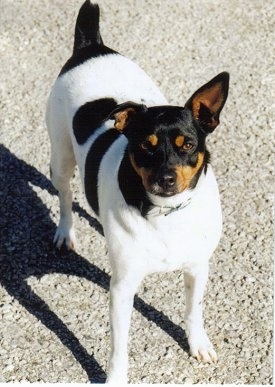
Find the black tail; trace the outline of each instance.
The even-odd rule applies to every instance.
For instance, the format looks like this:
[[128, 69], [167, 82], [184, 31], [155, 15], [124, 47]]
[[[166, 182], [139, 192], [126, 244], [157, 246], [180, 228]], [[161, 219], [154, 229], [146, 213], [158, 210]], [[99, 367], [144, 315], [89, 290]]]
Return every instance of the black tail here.
[[103, 41], [100, 34], [99, 22], [100, 16], [100, 12], [98, 4], [92, 4], [90, 0], [86, 0], [84, 4], [80, 8], [76, 23], [75, 30], [75, 35], [73, 52], [75, 53], [82, 48], [94, 45], [103, 45]]

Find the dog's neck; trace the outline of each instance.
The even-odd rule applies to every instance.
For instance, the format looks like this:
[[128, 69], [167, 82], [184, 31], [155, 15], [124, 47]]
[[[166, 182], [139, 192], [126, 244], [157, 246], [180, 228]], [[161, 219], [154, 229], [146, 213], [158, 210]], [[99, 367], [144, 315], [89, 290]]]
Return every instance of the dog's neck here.
[[154, 205], [146, 214], [146, 218], [148, 219], [162, 215], [167, 216], [173, 213], [181, 210], [188, 206], [191, 202], [192, 198], [190, 196], [186, 201], [176, 206]]
[[[146, 218], [163, 215], [167, 216], [175, 211], [179, 211], [189, 205], [196, 194], [205, 177], [207, 167], [206, 163], [196, 177], [191, 189], [187, 189], [181, 193], [166, 198], [146, 192], [143, 186], [141, 179], [134, 170], [131, 164], [129, 157], [128, 152], [126, 151], [121, 163], [118, 174], [119, 185], [124, 198], [127, 204], [135, 207], [140, 211], [142, 216]], [[127, 176], [127, 180], [126, 182], [125, 176]]]

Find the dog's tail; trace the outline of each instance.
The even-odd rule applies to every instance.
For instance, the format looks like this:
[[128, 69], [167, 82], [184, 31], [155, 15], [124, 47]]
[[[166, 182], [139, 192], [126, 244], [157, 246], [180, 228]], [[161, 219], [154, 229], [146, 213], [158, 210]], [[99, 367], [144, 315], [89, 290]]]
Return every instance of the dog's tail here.
[[99, 22], [100, 16], [100, 12], [98, 4], [93, 4], [90, 0], [86, 0], [84, 4], [81, 7], [79, 11], [76, 23], [75, 30], [74, 46], [73, 51], [75, 53], [79, 50], [85, 47], [96, 45], [103, 45], [103, 41], [100, 34]]

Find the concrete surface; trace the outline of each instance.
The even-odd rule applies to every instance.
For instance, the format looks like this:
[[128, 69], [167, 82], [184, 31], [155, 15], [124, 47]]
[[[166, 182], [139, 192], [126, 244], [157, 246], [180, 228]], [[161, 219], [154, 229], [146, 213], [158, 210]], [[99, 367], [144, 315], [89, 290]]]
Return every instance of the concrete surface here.
[[[215, 365], [202, 365], [190, 357], [184, 331], [183, 311], [184, 307], [183, 276], [181, 272], [164, 275], [154, 275], [144, 281], [136, 299], [129, 349], [130, 355], [129, 380], [133, 383], [163, 383], [272, 384], [273, 277], [272, 244], [273, 169], [275, 92], [274, 1], [244, 0], [188, 0], [184, 1], [144, 0], [102, 0], [102, 34], [106, 44], [135, 60], [150, 74], [172, 104], [182, 104], [200, 86], [221, 71], [226, 70], [232, 75], [229, 98], [221, 117], [221, 124], [208, 141], [221, 193], [224, 221], [224, 235], [211, 263], [211, 273], [205, 300], [205, 325], [219, 355], [219, 362]], [[110, 271], [100, 227], [90, 214], [83, 198], [77, 173], [74, 181], [74, 215], [79, 244], [78, 254], [54, 251], [51, 243], [58, 215], [58, 200], [49, 180], [49, 143], [44, 121], [45, 105], [50, 88], [62, 65], [71, 52], [75, 19], [82, 0], [0, 0], [0, 40], [1, 62], [0, 88], [1, 186], [0, 225], [1, 229], [0, 298], [0, 382], [73, 382], [104, 381], [109, 349], [108, 288]]]

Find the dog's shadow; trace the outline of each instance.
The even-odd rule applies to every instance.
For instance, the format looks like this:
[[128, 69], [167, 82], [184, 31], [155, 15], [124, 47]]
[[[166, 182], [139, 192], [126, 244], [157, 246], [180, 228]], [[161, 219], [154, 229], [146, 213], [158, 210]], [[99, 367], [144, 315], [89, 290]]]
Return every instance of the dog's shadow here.
[[[0, 282], [7, 292], [57, 336], [62, 343], [69, 349], [85, 371], [90, 381], [94, 383], [101, 383], [105, 381], [106, 377], [105, 373], [100, 365], [93, 356], [89, 354], [79, 341], [56, 314], [51, 310], [43, 299], [33, 292], [26, 280], [31, 276], [39, 278], [49, 273], [60, 273], [85, 278], [107, 290], [109, 289], [109, 275], [79, 255], [73, 252], [61, 253], [54, 248], [51, 242], [55, 227], [49, 215], [49, 211], [31, 186], [37, 186], [48, 191], [52, 196], [57, 194], [48, 179], [32, 166], [19, 159], [6, 148], [0, 144], [1, 186], [0, 224], [1, 236], [0, 273]], [[167, 316], [146, 303], [140, 298], [136, 296], [134, 306], [145, 318], [153, 322], [173, 338], [184, 351], [188, 351], [188, 345], [184, 330], [169, 320]], [[101, 225], [76, 203], [73, 203], [73, 210], [89, 221], [90, 225], [103, 235]]]

